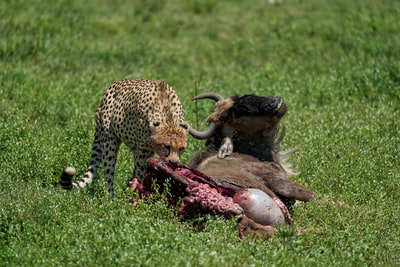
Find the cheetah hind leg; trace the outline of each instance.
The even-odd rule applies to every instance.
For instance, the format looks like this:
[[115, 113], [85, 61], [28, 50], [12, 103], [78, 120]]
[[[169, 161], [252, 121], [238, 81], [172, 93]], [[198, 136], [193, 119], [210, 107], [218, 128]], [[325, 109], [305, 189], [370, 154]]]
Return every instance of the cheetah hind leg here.
[[114, 188], [113, 184], [114, 180], [115, 169], [117, 158], [118, 153], [121, 142], [120, 143], [119, 139], [114, 136], [111, 136], [102, 141], [102, 145], [103, 151], [102, 156], [104, 168], [104, 175], [108, 190], [112, 197], [114, 197]]

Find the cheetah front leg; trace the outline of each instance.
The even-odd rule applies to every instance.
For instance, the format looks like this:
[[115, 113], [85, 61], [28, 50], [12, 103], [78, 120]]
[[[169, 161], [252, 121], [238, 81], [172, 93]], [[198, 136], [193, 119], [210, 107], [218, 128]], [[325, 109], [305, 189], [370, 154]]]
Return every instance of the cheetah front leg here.
[[136, 178], [142, 183], [147, 171], [147, 160], [154, 155], [154, 151], [147, 149], [141, 149], [139, 148], [134, 150], [134, 165], [133, 178]]
[[103, 158], [104, 170], [105, 181], [107, 184], [108, 190], [112, 197], [114, 197], [114, 190], [113, 183], [114, 179], [115, 169], [117, 158], [118, 153], [121, 142], [115, 137], [109, 137], [104, 139], [107, 139], [102, 141], [102, 148], [103, 152], [102, 154]]

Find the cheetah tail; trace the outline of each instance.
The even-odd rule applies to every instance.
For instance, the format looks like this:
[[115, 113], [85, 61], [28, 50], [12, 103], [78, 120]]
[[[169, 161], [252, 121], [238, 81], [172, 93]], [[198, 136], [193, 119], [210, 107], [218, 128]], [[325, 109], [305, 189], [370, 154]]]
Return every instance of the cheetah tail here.
[[68, 167], [63, 170], [63, 171], [60, 178], [60, 184], [63, 189], [67, 189], [69, 190], [73, 188], [73, 186], [72, 179], [76, 172], [75, 168], [71, 167]]

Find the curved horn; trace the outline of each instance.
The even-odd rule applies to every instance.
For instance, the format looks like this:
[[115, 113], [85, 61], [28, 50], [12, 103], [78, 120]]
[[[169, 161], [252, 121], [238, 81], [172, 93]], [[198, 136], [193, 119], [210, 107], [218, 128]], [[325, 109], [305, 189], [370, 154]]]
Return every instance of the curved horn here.
[[199, 95], [192, 98], [192, 100], [196, 100], [203, 99], [207, 98], [215, 100], [216, 102], [221, 101], [225, 100], [223, 99], [225, 98], [221, 95], [217, 93], [209, 92], [208, 93], [204, 93]]
[[202, 140], [210, 138], [214, 134], [216, 127], [215, 123], [214, 122], [210, 122], [208, 126], [207, 130], [203, 131], [198, 131], [194, 129], [189, 125], [189, 132], [194, 138]]

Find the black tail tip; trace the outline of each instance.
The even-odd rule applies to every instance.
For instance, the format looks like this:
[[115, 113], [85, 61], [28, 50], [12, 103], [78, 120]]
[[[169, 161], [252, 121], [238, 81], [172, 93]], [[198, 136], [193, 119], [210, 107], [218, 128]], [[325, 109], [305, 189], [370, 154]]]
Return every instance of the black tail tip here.
[[73, 188], [72, 179], [74, 175], [76, 172], [75, 168], [71, 167], [66, 167], [68, 168], [65, 168], [61, 175], [60, 180], [60, 184], [63, 189], [71, 189]]

